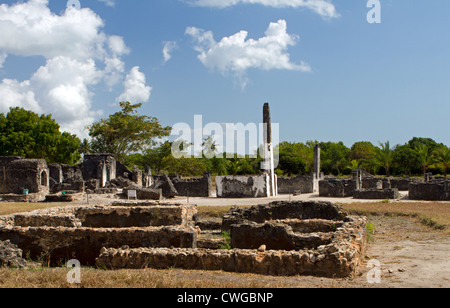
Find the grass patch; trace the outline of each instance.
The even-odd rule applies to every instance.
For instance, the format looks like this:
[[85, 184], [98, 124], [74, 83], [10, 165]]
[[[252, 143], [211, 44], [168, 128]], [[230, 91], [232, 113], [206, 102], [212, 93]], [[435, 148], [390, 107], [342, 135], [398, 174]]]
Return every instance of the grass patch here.
[[36, 210], [38, 210], [57, 207], [63, 207], [68, 206], [64, 204], [46, 203], [35, 203], [5, 202], [1, 202], [0, 205], [0, 216], [9, 215], [28, 212]]
[[287, 283], [284, 278], [280, 277], [273, 278], [271, 282], [267, 279], [261, 279], [259, 275], [247, 274], [227, 273], [219, 271], [201, 271], [172, 269], [162, 270], [149, 269], [108, 271], [84, 267], [81, 270], [81, 284], [69, 284], [66, 277], [70, 270], [66, 268], [47, 268], [45, 267], [39, 270], [15, 269], [0, 268], [0, 287], [5, 288], [117, 288], [121, 289], [130, 288], [265, 288], [269, 287], [273, 288], [292, 287], [296, 285]]
[[344, 204], [343, 207], [348, 212], [359, 215], [382, 215], [396, 217], [396, 216], [418, 218], [421, 223], [436, 230], [448, 230], [450, 225], [450, 203], [438, 202], [381, 202], [377, 203], [360, 203]]

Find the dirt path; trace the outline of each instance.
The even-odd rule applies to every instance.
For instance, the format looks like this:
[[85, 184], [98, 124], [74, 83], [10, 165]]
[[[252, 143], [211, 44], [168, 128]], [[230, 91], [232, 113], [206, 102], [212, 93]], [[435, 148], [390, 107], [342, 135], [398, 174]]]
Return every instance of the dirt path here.
[[450, 236], [445, 232], [434, 231], [420, 225], [414, 220], [409, 218], [393, 217], [371, 217], [371, 222], [375, 228], [374, 242], [369, 243], [367, 254], [370, 259], [375, 259], [380, 261], [381, 265], [381, 287], [425, 287], [435, 288], [450, 287]]

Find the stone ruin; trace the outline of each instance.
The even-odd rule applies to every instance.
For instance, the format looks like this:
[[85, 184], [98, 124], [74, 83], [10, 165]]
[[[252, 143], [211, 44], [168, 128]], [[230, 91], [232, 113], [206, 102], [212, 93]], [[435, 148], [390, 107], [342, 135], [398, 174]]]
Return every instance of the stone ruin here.
[[66, 202], [73, 201], [76, 195], [81, 193], [96, 194], [118, 194], [123, 198], [127, 198], [127, 192], [131, 190], [136, 191], [136, 199], [141, 200], [160, 200], [164, 198], [172, 198], [178, 196], [201, 197], [212, 197], [212, 176], [206, 172], [202, 178], [183, 179], [177, 175], [173, 177], [152, 175], [148, 168], [144, 173], [136, 167], [130, 170], [123, 164], [115, 159], [113, 154], [85, 154], [82, 163], [72, 166], [61, 164], [49, 164], [43, 159], [26, 159], [22, 157], [0, 157], [0, 200], [4, 201], [27, 202], [39, 202], [43, 201], [54, 202]]
[[400, 199], [400, 191], [408, 192], [408, 200], [431, 201], [450, 201], [450, 186], [447, 178], [443, 177], [434, 177], [430, 173], [425, 175], [425, 179], [411, 178], [383, 178], [374, 176], [362, 169], [353, 171], [352, 177], [343, 179], [329, 178], [324, 179], [319, 182], [319, 193], [320, 197], [344, 198], [351, 197], [355, 199], [360, 199], [383, 200], [387, 199], [394, 200]]
[[450, 183], [446, 177], [435, 177], [430, 173], [425, 175], [424, 182], [411, 183], [409, 187], [409, 199], [412, 200], [443, 201], [450, 201]]
[[[59, 265], [71, 259], [78, 259], [82, 264], [105, 269], [133, 269], [152, 268], [159, 269], [176, 268], [196, 270], [220, 270], [232, 272], [290, 276], [295, 275], [310, 275], [328, 277], [350, 277], [355, 275], [364, 257], [366, 241], [366, 221], [365, 217], [349, 216], [340, 206], [325, 202], [277, 202], [245, 209], [234, 208], [224, 215], [221, 223], [209, 224], [198, 220], [196, 205], [176, 204], [166, 204], [159, 202], [134, 202], [124, 201], [114, 203], [109, 206], [75, 207], [56, 208], [0, 217], [0, 241], [5, 241], [21, 249], [23, 253], [33, 259], [45, 259], [51, 264]], [[229, 239], [219, 235], [224, 231], [230, 231]], [[230, 246], [224, 250], [224, 242]]]

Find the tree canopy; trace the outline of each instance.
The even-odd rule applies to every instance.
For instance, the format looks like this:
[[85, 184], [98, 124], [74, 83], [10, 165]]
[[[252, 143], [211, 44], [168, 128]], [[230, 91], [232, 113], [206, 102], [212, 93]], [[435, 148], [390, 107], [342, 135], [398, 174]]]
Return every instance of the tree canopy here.
[[0, 117], [0, 156], [21, 156], [27, 158], [32, 158], [45, 159], [50, 163], [54, 163], [75, 164], [81, 157], [79, 151], [81, 142], [77, 136], [65, 132], [61, 133], [59, 124], [49, 115], [40, 115], [22, 108], [16, 107], [10, 109], [9, 113], [5, 115], [1, 112]]
[[115, 154], [117, 159], [124, 161], [128, 155], [138, 152], [144, 151], [154, 145], [154, 138], [168, 136], [171, 131], [171, 127], [162, 127], [157, 118], [137, 114], [137, 110], [143, 104], [132, 104], [129, 102], [120, 102], [121, 111], [111, 115], [106, 119], [102, 119], [89, 126], [89, 134], [92, 138], [91, 145], [91, 151], [95, 153], [108, 153]]

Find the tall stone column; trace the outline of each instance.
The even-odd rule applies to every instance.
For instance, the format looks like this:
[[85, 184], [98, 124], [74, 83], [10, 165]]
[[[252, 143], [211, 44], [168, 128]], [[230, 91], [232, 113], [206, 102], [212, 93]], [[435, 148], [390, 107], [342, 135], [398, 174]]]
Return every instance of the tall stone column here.
[[319, 182], [321, 179], [321, 148], [319, 144], [317, 144], [314, 149], [314, 153], [313, 178], [313, 187], [314, 193], [319, 192]]
[[269, 179], [268, 196], [277, 196], [278, 194], [277, 182], [274, 167], [274, 157], [272, 139], [271, 115], [269, 103], [264, 104], [263, 113], [264, 135], [264, 154], [263, 171], [267, 174]]

